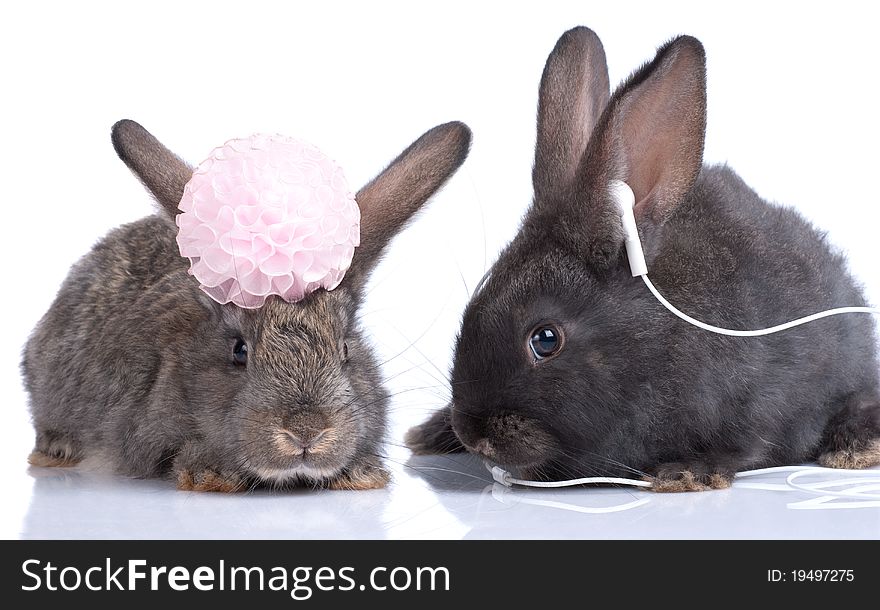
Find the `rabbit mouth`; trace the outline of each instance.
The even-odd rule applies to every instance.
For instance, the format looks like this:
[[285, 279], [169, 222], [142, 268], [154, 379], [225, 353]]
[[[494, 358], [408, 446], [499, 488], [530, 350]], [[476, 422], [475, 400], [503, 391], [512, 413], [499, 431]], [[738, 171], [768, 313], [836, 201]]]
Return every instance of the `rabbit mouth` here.
[[509, 471], [516, 476], [523, 478], [534, 478], [544, 471], [544, 466], [549, 463], [543, 459], [539, 460], [523, 461], [506, 459], [502, 457], [491, 458], [479, 453], [473, 452], [491, 465], [497, 465]]
[[287, 468], [274, 468], [264, 467], [253, 469], [254, 472], [261, 480], [276, 483], [284, 483], [302, 480], [317, 481], [325, 480], [334, 476], [341, 470], [337, 468], [319, 467], [303, 463]]
[[521, 478], [534, 478], [538, 472], [542, 472], [549, 459], [546, 453], [533, 453], [533, 448], [520, 446], [499, 448], [487, 439], [482, 438], [473, 447], [465, 443], [465, 448], [471, 453], [483, 459], [485, 462], [503, 467]]

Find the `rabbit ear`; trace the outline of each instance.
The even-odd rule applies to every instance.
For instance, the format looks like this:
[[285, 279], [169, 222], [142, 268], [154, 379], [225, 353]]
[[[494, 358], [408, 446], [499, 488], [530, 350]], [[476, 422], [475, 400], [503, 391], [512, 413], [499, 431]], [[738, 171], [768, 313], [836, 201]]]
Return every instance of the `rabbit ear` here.
[[178, 205], [182, 197], [185, 185], [192, 177], [192, 168], [163, 145], [151, 134], [138, 123], [126, 119], [118, 122], [113, 126], [111, 136], [113, 145], [119, 157], [139, 179], [151, 193], [167, 214], [174, 218], [179, 212]]
[[533, 181], [537, 202], [556, 199], [571, 186], [579, 167], [591, 133], [609, 98], [609, 80], [604, 49], [598, 36], [587, 27], [576, 27], [562, 35], [547, 60], [541, 80], [537, 121], [538, 129], [533, 177]]
[[619, 259], [624, 237], [619, 213], [609, 191], [611, 180], [624, 180], [635, 193], [635, 212], [637, 219], [650, 221], [650, 226], [642, 224], [643, 231], [651, 235], [657, 233], [650, 228], [663, 224], [672, 214], [693, 185], [702, 163], [706, 113], [705, 57], [701, 42], [689, 36], [681, 36], [662, 46], [653, 60], [638, 70], [616, 90], [596, 126], [585, 151], [571, 195], [556, 202], [549, 212], [570, 244], [597, 268], [608, 268]]
[[617, 178], [626, 181], [635, 193], [637, 215], [661, 224], [668, 219], [693, 185], [701, 167], [706, 125], [706, 88], [705, 55], [702, 44], [691, 36], [681, 36], [662, 46], [653, 61], [635, 72], [616, 92], [594, 136], [584, 163], [585, 178], [592, 188], [607, 188], [607, 179]]
[[384, 170], [357, 193], [356, 199], [361, 211], [361, 243], [355, 252], [351, 267], [347, 272], [345, 282], [349, 285], [362, 286], [370, 272], [378, 261], [385, 246], [404, 226], [413, 215], [446, 181], [464, 161], [469, 151], [471, 131], [464, 123], [450, 122], [433, 128], [424, 134], [404, 151]]

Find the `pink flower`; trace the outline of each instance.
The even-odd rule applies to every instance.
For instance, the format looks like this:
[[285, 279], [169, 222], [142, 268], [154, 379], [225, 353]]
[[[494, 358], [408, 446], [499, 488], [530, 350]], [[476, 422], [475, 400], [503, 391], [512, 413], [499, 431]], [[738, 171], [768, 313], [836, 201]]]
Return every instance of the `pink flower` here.
[[317, 288], [332, 290], [341, 282], [359, 243], [360, 211], [339, 166], [315, 147], [299, 140], [279, 135], [257, 135], [244, 139], [231, 140], [211, 153], [210, 157], [198, 166], [185, 188], [179, 207], [177, 240], [181, 255], [191, 260], [190, 272], [200, 283], [200, 288], [220, 304], [231, 302], [243, 308], [259, 308], [269, 295], [277, 295], [289, 302], [296, 302]]

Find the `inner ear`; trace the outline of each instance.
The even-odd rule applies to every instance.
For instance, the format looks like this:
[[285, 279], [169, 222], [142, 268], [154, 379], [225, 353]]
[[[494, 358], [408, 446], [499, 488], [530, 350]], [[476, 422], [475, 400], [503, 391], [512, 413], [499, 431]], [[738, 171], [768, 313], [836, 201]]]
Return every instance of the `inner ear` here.
[[[567, 243], [596, 268], [607, 269], [616, 266], [623, 248], [624, 233], [618, 208], [611, 192], [612, 180], [623, 180], [634, 191], [636, 218], [652, 221], [643, 224], [660, 226], [667, 221], [692, 187], [701, 167], [705, 128], [705, 59], [702, 45], [694, 38], [682, 36], [659, 48], [656, 58], [635, 72], [616, 90], [599, 120], [587, 146], [571, 196], [558, 199], [555, 209], [560, 226], [566, 227]], [[651, 250], [651, 243], [645, 245], [647, 255]]]
[[661, 224], [667, 220], [692, 186], [700, 170], [704, 143], [706, 112], [705, 57], [701, 43], [690, 37], [680, 37], [661, 48], [653, 62], [634, 75], [619, 98], [612, 119], [624, 167], [625, 180], [635, 193], [637, 214]]

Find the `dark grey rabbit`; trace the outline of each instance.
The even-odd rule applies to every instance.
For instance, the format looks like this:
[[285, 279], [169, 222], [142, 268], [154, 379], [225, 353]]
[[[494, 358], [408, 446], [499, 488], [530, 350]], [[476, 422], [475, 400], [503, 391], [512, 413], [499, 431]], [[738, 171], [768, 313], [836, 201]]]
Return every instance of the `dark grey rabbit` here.
[[513, 241], [506, 247], [465, 310], [451, 374], [452, 404], [409, 432], [407, 442], [416, 453], [442, 453], [466, 449], [533, 478], [548, 480], [595, 475], [649, 476], [659, 492], [727, 487], [737, 470], [814, 460], [831, 467], [863, 468], [880, 463], [880, 388], [873, 319], [864, 315], [835, 316], [762, 338], [723, 337], [689, 326], [666, 311], [630, 271], [623, 243], [623, 229], [608, 187], [613, 179], [626, 181], [636, 193], [635, 212], [653, 283], [674, 305], [702, 321], [731, 328], [764, 328], [834, 307], [864, 305], [864, 295], [824, 236], [793, 210], [764, 202], [727, 166], [702, 166], [706, 110], [705, 57], [701, 42], [684, 35], [660, 47], [654, 60], [637, 70], [610, 97], [604, 49], [591, 30], [577, 27], [563, 35], [548, 59], [540, 87], [533, 203]]
[[249, 310], [215, 303], [200, 290], [175, 242], [177, 205], [193, 170], [135, 122], [122, 120], [113, 127], [112, 138], [117, 153], [161, 204], [163, 212], [113, 230], [73, 267], [55, 301], [28, 341], [22, 365], [36, 432], [36, 445], [29, 462], [41, 466], [69, 466], [91, 457], [122, 473], [139, 477], [172, 476], [179, 488], [206, 491], [236, 491], [262, 484], [277, 486], [302, 484], [343, 489], [382, 488], [389, 478], [380, 458], [386, 423], [387, 394], [382, 387], [379, 364], [359, 325], [357, 315], [367, 278], [390, 239], [463, 162], [469, 150], [470, 130], [462, 123], [447, 123], [425, 133], [356, 195], [361, 212], [361, 244], [341, 285], [333, 291], [318, 290], [294, 305], [272, 296], [261, 309]]

